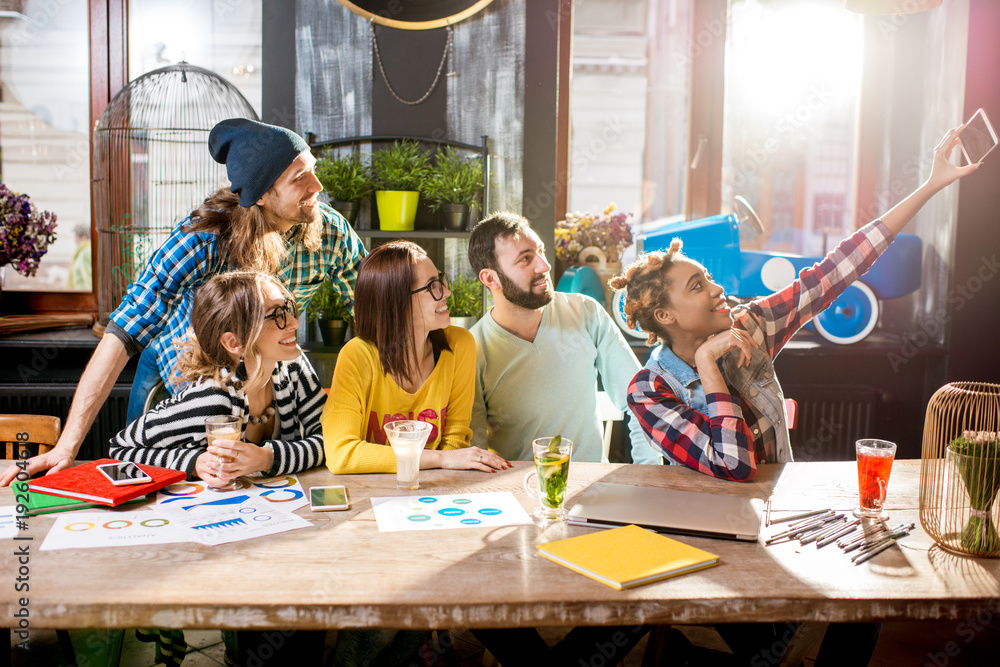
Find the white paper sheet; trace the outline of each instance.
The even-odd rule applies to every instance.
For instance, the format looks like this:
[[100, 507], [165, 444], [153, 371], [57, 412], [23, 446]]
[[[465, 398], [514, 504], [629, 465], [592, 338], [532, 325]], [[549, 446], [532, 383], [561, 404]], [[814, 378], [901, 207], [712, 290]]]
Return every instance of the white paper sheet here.
[[153, 509], [133, 512], [109, 511], [75, 512], [59, 516], [43, 542], [40, 550], [159, 544], [175, 542], [198, 542], [209, 546], [256, 538], [309, 526], [313, 523], [254, 496], [235, 506], [200, 506], [189, 511], [180, 506], [158, 505]]
[[210, 511], [200, 511], [179, 517], [179, 523], [185, 527], [195, 540], [207, 545], [215, 545], [250, 539], [311, 526], [311, 522], [301, 517], [258, 502], [244, 504], [237, 508], [229, 508]]
[[375, 497], [371, 498], [379, 530], [385, 532], [502, 526], [532, 524], [532, 519], [510, 492], [486, 492], [480, 493], [391, 497]]
[[258, 498], [280, 510], [287, 513], [308, 505], [308, 499], [296, 476], [287, 475], [273, 478], [251, 477], [242, 478], [249, 482], [248, 488], [223, 492], [211, 491], [204, 482], [198, 480], [178, 483], [161, 489], [157, 494], [157, 505], [180, 507], [189, 510], [200, 506], [217, 507], [242, 503], [245, 499], [236, 500], [241, 497]]
[[0, 539], [12, 539], [17, 536], [18, 530], [16, 522], [16, 506], [5, 506], [0, 508]]
[[90, 548], [110, 546], [128, 546], [193, 541], [190, 531], [182, 527], [169, 513], [155, 510], [142, 510], [133, 512], [109, 511], [70, 512], [59, 514], [39, 550], [52, 550], [72, 548]]

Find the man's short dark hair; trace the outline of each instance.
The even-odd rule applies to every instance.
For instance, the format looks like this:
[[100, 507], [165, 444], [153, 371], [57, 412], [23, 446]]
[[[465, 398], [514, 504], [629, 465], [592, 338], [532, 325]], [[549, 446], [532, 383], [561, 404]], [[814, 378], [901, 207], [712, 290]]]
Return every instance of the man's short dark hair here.
[[495, 213], [478, 223], [471, 233], [468, 250], [470, 265], [476, 275], [484, 268], [495, 270], [499, 268], [496, 257], [496, 243], [498, 238], [510, 238], [517, 235], [530, 228], [528, 221], [521, 215], [508, 211]]

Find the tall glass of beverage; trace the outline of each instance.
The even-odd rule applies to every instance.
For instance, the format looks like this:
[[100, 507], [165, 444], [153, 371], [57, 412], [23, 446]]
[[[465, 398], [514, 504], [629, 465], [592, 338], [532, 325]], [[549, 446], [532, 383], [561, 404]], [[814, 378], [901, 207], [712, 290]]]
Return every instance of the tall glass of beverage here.
[[[532, 446], [535, 469], [526, 474], [524, 481], [525, 492], [538, 500], [541, 506], [534, 513], [536, 518], [546, 521], [563, 521], [569, 516], [564, 506], [569, 467], [573, 444], [571, 440], [556, 436], [533, 439]], [[537, 484], [531, 484], [529, 480], [532, 475], [537, 475]]]
[[[206, 418], [205, 423], [208, 446], [212, 446], [216, 440], [226, 440], [241, 441], [242, 420], [235, 416], [213, 416]], [[231, 491], [241, 488], [236, 477], [221, 487], [208, 487], [214, 491]], [[235, 457], [217, 455], [220, 464], [235, 461]]]
[[384, 427], [385, 432], [396, 458], [397, 470], [397, 488], [409, 490], [419, 489], [420, 458], [433, 426], [428, 422], [409, 420], [401, 420], [388, 423]]
[[859, 487], [859, 506], [853, 512], [857, 518], [882, 518], [887, 486], [897, 446], [889, 441], [874, 439], [861, 439], [856, 442], [856, 447]]

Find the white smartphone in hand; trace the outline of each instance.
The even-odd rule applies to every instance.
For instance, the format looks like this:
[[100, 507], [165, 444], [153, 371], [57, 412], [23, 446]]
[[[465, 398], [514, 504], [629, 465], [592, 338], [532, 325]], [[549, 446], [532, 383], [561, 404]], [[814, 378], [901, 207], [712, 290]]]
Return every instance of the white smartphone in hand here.
[[346, 487], [342, 485], [334, 485], [332, 486], [319, 486], [310, 488], [310, 502], [312, 511], [345, 510], [349, 508], [349, 504], [347, 496]]
[[120, 463], [105, 464], [97, 466], [97, 470], [107, 478], [112, 484], [116, 486], [147, 483], [152, 481], [152, 478], [133, 463], [129, 462], [118, 462]]
[[978, 164], [998, 143], [997, 135], [983, 109], [978, 109], [959, 134], [959, 144], [967, 164]]

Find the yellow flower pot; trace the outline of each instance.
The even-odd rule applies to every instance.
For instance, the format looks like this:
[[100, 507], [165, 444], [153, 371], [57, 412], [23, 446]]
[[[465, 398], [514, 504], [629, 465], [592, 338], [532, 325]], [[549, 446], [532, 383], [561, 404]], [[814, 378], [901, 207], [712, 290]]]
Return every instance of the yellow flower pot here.
[[413, 231], [419, 195], [419, 191], [376, 191], [376, 202], [380, 224], [380, 229], [390, 231]]

